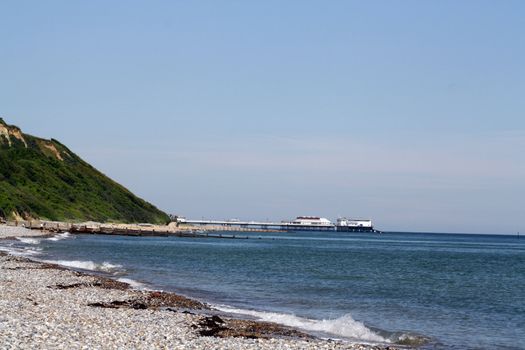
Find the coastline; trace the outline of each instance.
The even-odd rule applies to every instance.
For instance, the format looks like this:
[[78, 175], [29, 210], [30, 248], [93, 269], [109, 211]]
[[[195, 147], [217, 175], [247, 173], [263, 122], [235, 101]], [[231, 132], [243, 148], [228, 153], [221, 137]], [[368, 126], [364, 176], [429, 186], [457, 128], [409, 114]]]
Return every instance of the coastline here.
[[[254, 349], [353, 349], [371, 350], [393, 349], [393, 347], [378, 345], [368, 345], [320, 339], [295, 329], [273, 323], [245, 320], [217, 313], [204, 303], [172, 293], [132, 289], [128, 283], [95, 274], [91, 274], [0, 252], [0, 342], [10, 348], [55, 348], [60, 346], [71, 348], [86, 346], [90, 348], [189, 348], [202, 349], [206, 348], [227, 349], [233, 348]], [[22, 237], [24, 233], [10, 236], [0, 231], [2, 238]], [[48, 234], [40, 232], [40, 237]]]

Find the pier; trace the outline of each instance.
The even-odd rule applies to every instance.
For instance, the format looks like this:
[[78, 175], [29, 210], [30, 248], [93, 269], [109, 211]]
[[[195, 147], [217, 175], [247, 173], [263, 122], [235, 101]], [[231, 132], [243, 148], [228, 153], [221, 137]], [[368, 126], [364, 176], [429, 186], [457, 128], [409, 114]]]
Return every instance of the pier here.
[[227, 230], [257, 229], [282, 232], [295, 231], [335, 231], [337, 227], [333, 224], [326, 224], [304, 225], [291, 222], [260, 222], [254, 221], [210, 220], [190, 220], [184, 219], [183, 223], [201, 227], [218, 227], [216, 226], [227, 228]]
[[239, 238], [235, 235], [225, 235], [217, 232], [233, 231], [240, 232], [270, 232], [281, 233], [301, 231], [346, 232], [381, 233], [373, 228], [371, 220], [356, 220], [338, 219], [338, 225], [333, 224], [325, 218], [299, 217], [294, 221], [272, 222], [229, 220], [195, 220], [178, 217], [172, 217], [173, 221], [167, 225], [157, 225], [145, 223], [139, 224], [121, 224], [92, 222], [74, 223], [38, 220], [24, 221], [9, 221], [5, 224], [12, 226], [19, 226], [31, 229], [41, 230], [52, 233], [66, 232], [77, 233], [140, 236], [168, 236], [193, 237]]

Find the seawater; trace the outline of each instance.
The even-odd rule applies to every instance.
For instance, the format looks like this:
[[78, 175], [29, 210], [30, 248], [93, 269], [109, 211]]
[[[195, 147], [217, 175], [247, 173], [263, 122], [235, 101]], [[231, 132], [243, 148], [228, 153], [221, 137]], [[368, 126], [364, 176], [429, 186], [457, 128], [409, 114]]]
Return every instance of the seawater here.
[[206, 301], [223, 311], [243, 314], [248, 317], [295, 326], [325, 337], [363, 341], [417, 344], [422, 348], [441, 349], [525, 349], [525, 239], [514, 236], [411, 233], [391, 233], [377, 234], [296, 232], [279, 234], [249, 234], [249, 239], [184, 238], [170, 237], [135, 237], [92, 235], [61, 235], [52, 239], [4, 241], [2, 249], [75, 268], [100, 271], [134, 283], [136, 287], [169, 290]]

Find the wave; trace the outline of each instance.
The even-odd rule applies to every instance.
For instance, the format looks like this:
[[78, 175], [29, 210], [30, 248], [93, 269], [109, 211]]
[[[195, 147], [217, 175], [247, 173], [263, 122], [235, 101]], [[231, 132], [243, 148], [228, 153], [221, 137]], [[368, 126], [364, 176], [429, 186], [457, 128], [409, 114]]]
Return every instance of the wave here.
[[148, 289], [145, 284], [142, 283], [132, 279], [126, 278], [118, 278], [117, 281], [129, 284], [133, 289], [144, 290], [148, 290]]
[[40, 240], [38, 239], [26, 237], [16, 237], [16, 239], [23, 243], [28, 244], [33, 244], [35, 245], [40, 243]]
[[9, 254], [14, 256], [27, 257], [35, 256], [41, 254], [41, 248], [19, 248], [8, 246], [0, 246], [0, 251], [2, 251]]
[[299, 317], [294, 315], [269, 312], [264, 312], [249, 310], [237, 309], [222, 305], [214, 305], [213, 307], [218, 310], [223, 312], [246, 315], [254, 317], [259, 320], [267, 322], [271, 322], [312, 332], [322, 333], [328, 335], [351, 339], [355, 340], [382, 343], [390, 343], [390, 340], [379, 335], [368, 328], [362, 323], [353, 319], [351, 315], [347, 314], [341, 317], [335, 319], [321, 320], [317, 320]]
[[414, 333], [412, 332], [408, 333], [402, 332], [396, 332], [391, 335], [391, 338], [393, 338], [396, 344], [417, 347], [431, 342], [432, 340], [431, 338], [423, 335]]
[[53, 241], [57, 241], [69, 238], [71, 236], [69, 232], [66, 232], [59, 234], [52, 237], [48, 238], [48, 240]]
[[116, 273], [123, 272], [123, 268], [122, 265], [114, 264], [107, 262], [100, 263], [96, 263], [92, 261], [86, 261], [64, 260], [45, 260], [46, 263], [55, 264], [67, 267], [80, 269], [94, 271], [98, 271], [112, 273]]

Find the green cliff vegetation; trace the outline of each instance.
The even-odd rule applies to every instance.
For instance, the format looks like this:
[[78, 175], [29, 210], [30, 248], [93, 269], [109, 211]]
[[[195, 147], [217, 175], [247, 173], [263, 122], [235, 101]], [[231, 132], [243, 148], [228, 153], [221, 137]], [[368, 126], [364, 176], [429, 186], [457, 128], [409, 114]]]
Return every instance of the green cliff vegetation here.
[[55, 139], [47, 140], [22, 133], [19, 128], [7, 124], [0, 117], [0, 217], [7, 219], [42, 219], [62, 221], [136, 222], [165, 223], [169, 221], [168, 215], [149, 203], [141, 199], [88, 164]]

